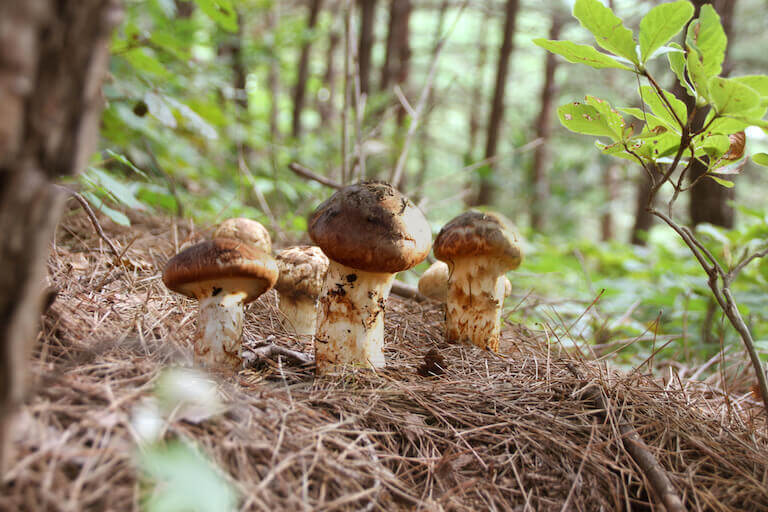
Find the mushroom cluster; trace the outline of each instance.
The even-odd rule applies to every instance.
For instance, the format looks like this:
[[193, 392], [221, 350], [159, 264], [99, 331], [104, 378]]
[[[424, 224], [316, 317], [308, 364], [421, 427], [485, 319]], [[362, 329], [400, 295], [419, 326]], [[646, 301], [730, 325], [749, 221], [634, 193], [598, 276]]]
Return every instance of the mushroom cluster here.
[[449, 272], [446, 302], [446, 338], [450, 341], [470, 343], [487, 350], [498, 351], [499, 345], [501, 307], [505, 296], [506, 282], [505, 272], [517, 268], [522, 260], [522, 251], [518, 242], [518, 237], [510, 221], [500, 214], [470, 211], [457, 216], [442, 228], [434, 244], [434, 254], [437, 259], [447, 263]]
[[317, 325], [315, 340], [316, 365], [318, 374], [331, 373], [344, 366], [375, 368], [384, 366], [383, 341], [385, 303], [396, 273], [411, 268], [425, 259], [431, 247], [431, 229], [421, 211], [409, 200], [390, 185], [382, 182], [363, 182], [341, 189], [318, 207], [310, 217], [308, 230], [310, 237], [330, 259], [329, 267], [318, 302]]

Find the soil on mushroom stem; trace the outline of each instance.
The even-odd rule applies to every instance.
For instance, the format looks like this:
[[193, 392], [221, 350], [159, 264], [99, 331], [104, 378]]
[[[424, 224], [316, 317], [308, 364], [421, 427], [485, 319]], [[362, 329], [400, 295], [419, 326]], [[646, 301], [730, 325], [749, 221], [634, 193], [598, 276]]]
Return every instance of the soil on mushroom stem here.
[[[228, 411], [198, 423], [181, 419], [170, 424], [166, 436], [194, 440], [236, 483], [248, 510], [322, 509], [345, 510], [523, 510], [560, 510], [568, 499], [568, 510], [608, 510], [649, 509], [648, 481], [623, 449], [615, 423], [627, 420], [648, 444], [689, 508], [705, 510], [767, 510], [765, 479], [768, 439], [759, 409], [745, 409], [747, 402], [733, 398], [729, 408], [719, 394], [695, 384], [674, 381], [666, 386], [639, 373], [631, 376], [572, 358], [539, 334], [508, 324], [502, 332], [502, 356], [442, 342], [441, 310], [436, 303], [405, 301], [392, 296], [386, 307], [386, 353], [390, 366], [381, 372], [353, 372], [341, 379], [315, 379], [311, 371], [276, 361], [221, 381], [221, 391], [230, 405]], [[163, 264], [190, 233], [184, 227], [153, 219], [135, 219], [132, 228], [117, 228], [102, 218], [106, 232], [126, 250], [122, 266], [116, 268], [84, 216], [75, 211], [64, 218], [49, 260], [50, 283], [59, 288], [58, 296], [43, 318], [43, 329], [30, 365], [37, 388], [20, 413], [9, 470], [0, 484], [0, 510], [54, 510], [68, 502], [72, 510], [133, 510], [136, 506], [135, 442], [128, 428], [133, 407], [151, 391], [154, 376], [171, 363], [190, 361], [197, 304], [166, 291], [159, 277]], [[273, 291], [251, 305], [246, 314], [246, 337], [260, 341], [272, 334], [281, 345], [311, 353], [311, 339], [285, 333]], [[577, 365], [586, 378], [603, 384], [610, 406], [609, 421], [604, 423], [578, 391], [585, 385], [567, 370], [567, 362]], [[427, 363], [441, 359], [439, 376], [422, 377], [418, 372], [428, 351], [435, 350]]]

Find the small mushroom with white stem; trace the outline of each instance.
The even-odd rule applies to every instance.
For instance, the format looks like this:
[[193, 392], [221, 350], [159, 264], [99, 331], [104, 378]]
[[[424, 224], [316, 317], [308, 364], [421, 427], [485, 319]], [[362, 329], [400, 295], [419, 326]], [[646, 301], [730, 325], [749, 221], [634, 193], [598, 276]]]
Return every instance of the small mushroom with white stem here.
[[285, 316], [288, 324], [289, 329], [293, 330], [296, 334], [311, 335], [315, 334], [316, 318], [316, 303], [323, 284], [328, 267], [328, 259], [319, 247], [303, 245], [285, 249], [277, 254], [276, 259], [280, 274], [275, 287], [279, 295], [279, 307]]
[[312, 241], [320, 247], [330, 260], [328, 271], [318, 302], [317, 325], [315, 340], [316, 367], [319, 375], [331, 373], [345, 366], [372, 368], [385, 366], [383, 343], [385, 302], [389, 294], [396, 273], [411, 268], [421, 262], [428, 254], [431, 244], [431, 229], [422, 212], [409, 200], [390, 185], [382, 182], [364, 182], [341, 189], [318, 207], [309, 219], [308, 231]]
[[195, 363], [203, 366], [236, 368], [242, 363], [239, 355], [244, 319], [244, 304], [252, 301], [274, 286], [278, 276], [277, 264], [269, 252], [237, 240], [225, 238], [218, 238], [199, 243], [182, 251], [168, 261], [163, 272], [163, 282], [171, 290], [199, 300], [200, 304], [198, 331], [194, 343]]
[[262, 224], [257, 221], [240, 217], [242, 218], [231, 218], [221, 222], [214, 232], [211, 238], [225, 238], [238, 240], [262, 249], [267, 253], [271, 253], [271, 238], [268, 231]]
[[[436, 261], [423, 273], [418, 282], [418, 289], [421, 294], [429, 298], [442, 303], [446, 302], [448, 288], [449, 270], [448, 265], [441, 261]], [[505, 282], [504, 297], [510, 296], [512, 290], [510, 280], [505, 276]]]
[[510, 221], [499, 214], [470, 211], [462, 214], [452, 220], [441, 229], [434, 244], [434, 253], [436, 258], [447, 263], [449, 267], [446, 316], [446, 338], [450, 341], [470, 343], [487, 350], [498, 351], [499, 345], [501, 307], [505, 294], [505, 271], [517, 269], [522, 260], [522, 252], [517, 235]]

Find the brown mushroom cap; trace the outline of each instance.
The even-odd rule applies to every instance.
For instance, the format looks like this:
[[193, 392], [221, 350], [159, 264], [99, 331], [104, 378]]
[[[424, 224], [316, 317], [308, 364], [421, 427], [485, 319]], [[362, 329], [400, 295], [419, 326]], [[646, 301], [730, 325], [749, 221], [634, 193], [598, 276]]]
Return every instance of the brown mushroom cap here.
[[245, 218], [231, 218], [222, 222], [213, 233], [212, 238], [228, 238], [242, 241], [262, 249], [267, 253], [271, 253], [271, 238], [267, 229], [260, 222]]
[[276, 282], [278, 275], [277, 265], [273, 257], [262, 249], [237, 240], [225, 238], [218, 238], [209, 241], [205, 241], [190, 247], [179, 253], [168, 261], [163, 272], [163, 281], [169, 289], [192, 298], [199, 298], [214, 294], [217, 288], [230, 293], [246, 292], [245, 303], [252, 301], [271, 288]]
[[458, 258], [469, 257], [491, 257], [500, 259], [508, 269], [516, 269], [522, 261], [522, 252], [516, 232], [511, 222], [499, 213], [468, 211], [456, 217], [443, 227], [435, 240], [434, 249], [434, 254], [437, 259], [444, 261], [453, 261]]
[[318, 207], [309, 219], [308, 233], [313, 242], [318, 245], [329, 258], [348, 267], [370, 272], [395, 273], [411, 268], [423, 260], [429, 252], [431, 244], [431, 229], [422, 212], [408, 199], [390, 185], [382, 182], [362, 182], [341, 189]]
[[294, 298], [306, 297], [316, 299], [321, 290], [329, 264], [328, 259], [319, 247], [303, 245], [285, 249], [277, 254], [276, 261], [280, 274], [275, 289], [281, 294]]

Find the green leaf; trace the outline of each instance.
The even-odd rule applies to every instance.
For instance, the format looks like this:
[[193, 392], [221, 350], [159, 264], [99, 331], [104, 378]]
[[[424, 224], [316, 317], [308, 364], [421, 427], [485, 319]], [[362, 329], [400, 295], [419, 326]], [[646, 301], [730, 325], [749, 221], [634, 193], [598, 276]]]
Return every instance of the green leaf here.
[[88, 191], [81, 193], [91, 205], [93, 209], [102, 213], [108, 217], [117, 224], [124, 226], [130, 226], [131, 224], [129, 219], [125, 214], [107, 206], [103, 201], [94, 194]]
[[605, 136], [610, 138], [615, 141], [617, 139], [613, 129], [597, 109], [590, 105], [575, 102], [563, 105], [558, 108], [558, 116], [562, 124], [568, 129], [577, 133], [599, 136]]
[[144, 510], [148, 512], [200, 512], [215, 511], [230, 512], [236, 510], [237, 498], [234, 490], [216, 467], [196, 449], [187, 444], [177, 441], [166, 444], [156, 443], [148, 446], [139, 453], [139, 465], [145, 477], [152, 485], [151, 492], [144, 497]]
[[683, 29], [694, 13], [694, 7], [686, 0], [681, 0], [674, 2], [661, 4], [650, 10], [640, 23], [639, 42], [643, 64], [647, 61], [657, 49], [663, 46]]
[[750, 87], [761, 97], [761, 106], [768, 107], [768, 76], [764, 75], [748, 75], [746, 76], [734, 77], [730, 79]]
[[611, 138], [615, 140], [624, 140], [625, 136], [624, 135], [626, 124], [622, 116], [617, 111], [612, 108], [608, 102], [599, 98], [587, 95], [586, 98], [586, 103], [596, 109], [609, 128], [614, 134]]
[[628, 107], [620, 108], [618, 110], [623, 113], [630, 115], [646, 123], [649, 130], [655, 130], [660, 126], [667, 130], [679, 131], [679, 127], [673, 125], [649, 112], [646, 112], [638, 108]]
[[168, 77], [170, 74], [165, 68], [162, 63], [155, 58], [147, 48], [134, 48], [123, 53], [122, 57], [126, 59], [136, 70], [149, 73], [161, 77]]
[[756, 91], [750, 87], [732, 79], [717, 77], [712, 77], [709, 82], [709, 89], [712, 103], [719, 114], [737, 114], [744, 113], [760, 106], [760, 97]]
[[711, 174], [707, 174], [707, 177], [711, 179], [719, 184], [724, 187], [729, 188], [733, 188], [735, 184], [731, 181], [720, 178]]
[[128, 186], [112, 176], [106, 171], [93, 167], [89, 167], [83, 177], [97, 184], [103, 188], [116, 202], [121, 203], [131, 208], [142, 210], [146, 209], [144, 205], [134, 197], [134, 193], [130, 190]]
[[[640, 87], [640, 94], [644, 102], [650, 107], [652, 112], [659, 118], [663, 120], [676, 130], [680, 130], [680, 123], [687, 123], [687, 109], [684, 103], [678, 99], [671, 93], [666, 91], [662, 91], [667, 101], [666, 103], [661, 99], [653, 87], [645, 85]], [[667, 106], [667, 102], [672, 106], [672, 110]]]
[[686, 56], [680, 45], [676, 43], [671, 43], [670, 46], [680, 50], [679, 52], [671, 52], [667, 54], [668, 62], [669, 60], [670, 67], [677, 77], [679, 82], [686, 90], [691, 97], [696, 97], [695, 91], [689, 83], [686, 77], [686, 72], [685, 68], [686, 62]]
[[576, 0], [573, 10], [573, 14], [587, 30], [593, 34], [598, 45], [615, 54], [623, 57], [635, 64], [639, 64], [636, 49], [636, 45], [632, 33], [614, 13], [611, 9], [605, 6], [598, 0]]
[[703, 134], [697, 137], [693, 140], [696, 155], [705, 154], [714, 159], [718, 158], [726, 153], [730, 147], [730, 141], [728, 135], [717, 134], [711, 135]]
[[751, 160], [756, 164], [762, 166], [768, 167], [768, 154], [764, 153], [757, 153], [751, 156]]
[[171, 128], [175, 128], [177, 124], [174, 114], [161, 96], [153, 92], [149, 91], [144, 95], [144, 100], [147, 105], [149, 112], [163, 124]]
[[704, 73], [708, 76], [718, 76], [722, 71], [722, 64], [724, 60], [727, 43], [727, 37], [721, 24], [719, 16], [712, 5], [706, 4], [701, 7], [699, 18], [688, 26], [687, 43], [700, 53]]
[[705, 68], [700, 59], [697, 51], [690, 47], [688, 53], [687, 51], [686, 63], [689, 76], [698, 95], [709, 103], [711, 102], [708, 85], [713, 75], [707, 73]]
[[218, 137], [217, 131], [198, 114], [188, 106], [170, 97], [166, 97], [167, 102], [175, 107], [190, 127], [204, 137], [215, 141]]
[[195, 0], [195, 2], [202, 11], [222, 28], [227, 31], [235, 33], [238, 29], [238, 24], [237, 13], [230, 0]]
[[630, 68], [620, 63], [610, 56], [600, 52], [591, 46], [578, 44], [568, 41], [557, 41], [538, 38], [532, 41], [539, 46], [553, 53], [560, 55], [570, 62], [575, 63], [585, 64], [597, 69], [608, 68], [614, 68], [630, 70]]

